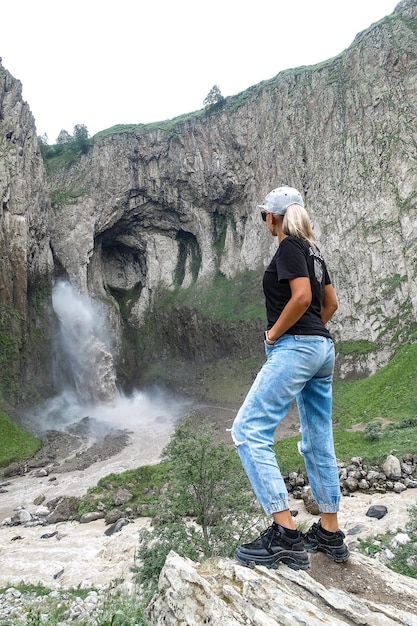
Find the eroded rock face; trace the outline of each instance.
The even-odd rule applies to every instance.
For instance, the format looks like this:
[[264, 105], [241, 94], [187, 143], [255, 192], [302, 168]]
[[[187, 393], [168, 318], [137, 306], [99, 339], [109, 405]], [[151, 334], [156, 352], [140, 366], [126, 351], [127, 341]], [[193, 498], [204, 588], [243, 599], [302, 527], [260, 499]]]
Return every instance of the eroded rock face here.
[[2, 302], [7, 302], [23, 313], [26, 308], [26, 300], [28, 284], [51, 274], [53, 264], [49, 242], [51, 217], [43, 163], [39, 150], [34, 119], [27, 104], [22, 100], [21, 85], [0, 65], [0, 183], [1, 213], [0, 245], [2, 262], [0, 268]]
[[[286, 566], [280, 566], [276, 571], [258, 567], [252, 570], [227, 559], [214, 559], [201, 565], [170, 552], [160, 576], [158, 594], [154, 597], [149, 609], [149, 618], [153, 625], [173, 626], [180, 623], [196, 626], [207, 624], [221, 624], [225, 626], [236, 626], [243, 624], [261, 626], [286, 626], [298, 624], [320, 625], [325, 624], [339, 625], [358, 624], [372, 626], [404, 624], [417, 624], [417, 615], [414, 610], [417, 585], [415, 580], [402, 577], [358, 554], [353, 554], [345, 566], [339, 567], [339, 576], [335, 576], [332, 585], [330, 579], [320, 581], [320, 573], [295, 572]], [[323, 555], [311, 555], [316, 562], [312, 563], [312, 569], [326, 568]], [[334, 564], [329, 563], [328, 569], [334, 568]], [[345, 585], [339, 586], [344, 578]]]
[[[301, 190], [312, 215], [322, 228], [321, 242], [340, 300], [340, 308], [331, 326], [336, 340], [368, 339], [373, 342], [391, 327], [400, 332], [417, 314], [417, 285], [414, 259], [417, 242], [417, 179], [414, 166], [417, 154], [414, 120], [417, 106], [417, 43], [412, 21], [417, 18], [416, 0], [400, 2], [394, 14], [357, 36], [351, 47], [339, 56], [320, 65], [280, 73], [276, 78], [247, 90], [243, 95], [226, 99], [224, 106], [176, 124], [118, 133], [97, 138], [92, 149], [68, 172], [60, 172], [50, 181], [54, 189], [79, 194], [75, 204], [56, 207], [52, 246], [71, 279], [82, 289], [98, 294], [125, 294], [129, 301], [129, 323], [137, 327], [161, 288], [187, 287], [194, 282], [202, 286], [218, 272], [232, 280], [240, 271], [262, 269], [275, 247], [258, 215], [257, 205], [270, 189], [287, 181]], [[347, 376], [355, 367], [369, 374], [390, 356], [389, 340], [385, 352], [364, 357], [362, 362], [340, 364], [340, 375]]]
[[17, 386], [23, 377], [30, 386], [31, 380], [31, 370], [42, 359], [43, 365], [38, 378], [38, 388], [42, 386], [43, 379], [42, 372], [46, 373], [48, 360], [40, 347], [36, 347], [30, 338], [35, 326], [37, 334], [49, 336], [50, 320], [50, 287], [53, 270], [53, 262], [50, 244], [50, 233], [51, 215], [44, 168], [38, 145], [34, 120], [27, 103], [22, 100], [21, 85], [0, 64], [0, 305], [1, 309], [0, 324], [0, 334], [7, 337], [7, 360], [1, 365], [2, 375], [10, 387]]

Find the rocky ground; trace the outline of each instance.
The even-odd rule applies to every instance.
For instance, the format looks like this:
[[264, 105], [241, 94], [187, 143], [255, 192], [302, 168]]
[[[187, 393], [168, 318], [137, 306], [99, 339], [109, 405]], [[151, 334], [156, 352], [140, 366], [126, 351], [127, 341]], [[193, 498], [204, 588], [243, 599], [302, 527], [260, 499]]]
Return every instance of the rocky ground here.
[[[160, 579], [158, 591], [149, 606], [150, 624], [163, 625], [186, 624], [196, 626], [203, 626], [208, 623], [236, 626], [243, 624], [276, 626], [301, 625], [317, 626], [327, 624], [342, 626], [362, 625], [367, 626], [417, 626], [417, 616], [415, 612], [417, 589], [417, 580], [410, 578], [405, 578], [379, 566], [378, 562], [371, 560], [355, 551], [350, 558], [350, 565], [367, 571], [367, 579], [375, 578], [379, 586], [385, 589], [389, 604], [381, 603], [384, 597], [378, 596], [367, 598], [357, 592], [321, 584], [311, 576], [310, 571], [295, 571], [283, 565], [276, 570], [260, 567], [250, 568], [239, 565], [233, 559], [212, 559], [200, 565], [171, 552], [167, 557]], [[314, 558], [312, 567], [327, 567], [326, 556], [321, 559]], [[370, 586], [367, 594], [372, 593]], [[367, 587], [367, 580], [362, 584]]]
[[[16, 585], [22, 581], [58, 589], [81, 586], [106, 586], [116, 579], [130, 581], [139, 528], [150, 521], [145, 519], [139, 519], [124, 527], [121, 532], [110, 536], [105, 534], [106, 528], [103, 519], [86, 524], [75, 522], [65, 522], [46, 527], [0, 526], [0, 588]], [[156, 462], [174, 427], [174, 424], [156, 420], [143, 428], [116, 431], [89, 444], [78, 434], [51, 432], [45, 437], [45, 445], [35, 459], [21, 470], [21, 474], [0, 477], [0, 522], [20, 506], [31, 508], [36, 498], [42, 494], [47, 500], [64, 495], [81, 496], [104, 475]], [[404, 529], [408, 518], [408, 508], [417, 502], [417, 490], [408, 489], [401, 494], [357, 494], [342, 499], [340, 522], [353, 551], [359, 540], [392, 530]], [[385, 587], [362, 562], [348, 562], [343, 565], [332, 563], [320, 555], [312, 555], [310, 575], [326, 587], [337, 587], [358, 595], [403, 608], [404, 600]], [[208, 420], [218, 432], [221, 439], [230, 440], [226, 429], [230, 427], [235, 412], [232, 408], [210, 407], [199, 407], [191, 412], [196, 425]], [[302, 500], [292, 500], [291, 507], [298, 511], [297, 520], [306, 527], [318, 518], [306, 512]], [[367, 518], [366, 513], [373, 503], [387, 506], [388, 512], [383, 519]], [[46, 476], [37, 476], [37, 468], [46, 460], [53, 465], [53, 470]], [[294, 434], [296, 423], [290, 414], [281, 433]], [[46, 534], [53, 536], [41, 538]]]

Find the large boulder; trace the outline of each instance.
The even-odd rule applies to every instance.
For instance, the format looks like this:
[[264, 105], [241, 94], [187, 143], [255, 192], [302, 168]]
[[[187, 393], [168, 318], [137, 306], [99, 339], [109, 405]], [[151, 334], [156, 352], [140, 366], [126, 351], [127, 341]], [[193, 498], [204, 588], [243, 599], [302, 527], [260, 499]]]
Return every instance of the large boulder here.
[[417, 582], [394, 573], [378, 563], [355, 552], [344, 565], [329, 562], [322, 554], [312, 555], [311, 571], [296, 571], [282, 564], [276, 571], [258, 567], [252, 569], [244, 567], [229, 559], [213, 559], [200, 565], [171, 551], [160, 576], [158, 592], [149, 606], [149, 621], [155, 626], [176, 626], [180, 624], [196, 626], [211, 624], [226, 626], [250, 625], [255, 626], [292, 626], [304, 624], [311, 626], [360, 624], [366, 626], [417, 625], [417, 610], [416, 606]]

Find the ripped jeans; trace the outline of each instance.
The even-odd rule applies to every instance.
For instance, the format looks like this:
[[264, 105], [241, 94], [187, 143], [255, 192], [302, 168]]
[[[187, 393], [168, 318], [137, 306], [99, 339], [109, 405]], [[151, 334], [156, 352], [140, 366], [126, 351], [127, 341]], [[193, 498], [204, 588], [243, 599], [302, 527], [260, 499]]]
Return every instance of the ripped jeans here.
[[322, 513], [333, 513], [339, 511], [340, 491], [338, 471], [334, 448], [332, 425], [332, 382], [335, 356], [333, 342], [328, 337], [284, 334], [272, 347], [265, 346], [267, 359], [257, 376], [233, 423], [231, 433], [243, 465], [258, 500], [267, 515], [289, 508], [288, 492], [279, 468], [273, 447], [275, 430], [290, 409], [292, 402], [296, 398], [299, 412], [302, 438], [298, 449], [303, 456], [312, 493]]

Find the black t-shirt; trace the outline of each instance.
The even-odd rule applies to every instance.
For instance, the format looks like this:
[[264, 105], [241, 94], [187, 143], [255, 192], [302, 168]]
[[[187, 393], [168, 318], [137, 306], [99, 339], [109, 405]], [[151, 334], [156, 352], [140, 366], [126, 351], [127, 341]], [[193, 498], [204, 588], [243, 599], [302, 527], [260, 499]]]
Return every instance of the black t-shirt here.
[[296, 323], [286, 331], [287, 334], [331, 336], [321, 319], [321, 309], [324, 293], [324, 286], [331, 283], [329, 275], [323, 258], [319, 250], [310, 245], [306, 240], [293, 236], [287, 236], [281, 242], [271, 262], [264, 273], [263, 288], [265, 294], [268, 329], [272, 327], [291, 297], [291, 291], [289, 283], [289, 279], [307, 276], [310, 280], [312, 295], [312, 301], [308, 309]]

